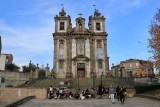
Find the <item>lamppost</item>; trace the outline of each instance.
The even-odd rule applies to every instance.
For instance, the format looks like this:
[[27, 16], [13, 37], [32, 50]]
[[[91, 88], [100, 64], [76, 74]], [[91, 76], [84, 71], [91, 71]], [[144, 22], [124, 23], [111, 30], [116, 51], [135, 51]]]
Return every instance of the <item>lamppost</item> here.
[[102, 71], [101, 78], [101, 86], [102, 84], [102, 77], [104, 76]]
[[124, 69], [125, 71], [125, 66], [124, 68], [123, 63], [120, 68], [120, 78], [123, 78], [125, 74]]
[[95, 81], [94, 83], [95, 74], [92, 69], [91, 76], [92, 74], [93, 84], [93, 89], [95, 86]]
[[78, 90], [79, 88], [79, 72], [77, 76], [78, 78]]

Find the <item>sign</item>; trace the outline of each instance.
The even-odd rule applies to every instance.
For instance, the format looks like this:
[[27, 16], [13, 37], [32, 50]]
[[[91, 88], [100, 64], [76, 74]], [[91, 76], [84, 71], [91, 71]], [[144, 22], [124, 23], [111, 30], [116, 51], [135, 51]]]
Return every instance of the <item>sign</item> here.
[[78, 67], [77, 65], [78, 69], [85, 69], [85, 64], [83, 63], [78, 63]]
[[63, 81], [59, 83], [60, 85], [64, 85], [64, 82]]

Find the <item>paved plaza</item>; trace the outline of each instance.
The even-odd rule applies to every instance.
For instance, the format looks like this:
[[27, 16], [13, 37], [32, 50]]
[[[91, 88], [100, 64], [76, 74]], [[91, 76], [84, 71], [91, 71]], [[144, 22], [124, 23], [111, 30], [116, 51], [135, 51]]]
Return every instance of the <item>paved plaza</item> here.
[[122, 105], [121, 103], [116, 100], [116, 103], [114, 104], [112, 104], [110, 99], [95, 99], [79, 100], [72, 100], [68, 99], [58, 100], [60, 99], [56, 100], [53, 99], [49, 100], [50, 99], [40, 100], [34, 99], [18, 107], [160, 107], [160, 101], [153, 100], [145, 98], [133, 97], [135, 98], [128, 98], [126, 102]]

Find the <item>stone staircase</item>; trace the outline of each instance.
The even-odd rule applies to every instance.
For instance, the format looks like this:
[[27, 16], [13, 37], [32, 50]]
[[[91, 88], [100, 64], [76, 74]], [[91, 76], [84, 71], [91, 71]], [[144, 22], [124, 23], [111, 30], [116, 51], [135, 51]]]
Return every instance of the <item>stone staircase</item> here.
[[[69, 79], [59, 79], [47, 78], [49, 79], [45, 79], [33, 80], [32, 82], [28, 87], [46, 88], [50, 87], [52, 85], [54, 87], [68, 87], [67, 85], [67, 81], [69, 81]], [[78, 88], [78, 82], [79, 84], [79, 88], [88, 88], [93, 87], [93, 80], [94, 82], [94, 86], [97, 87], [100, 83], [101, 85], [101, 78], [78, 78], [80, 79], [76, 78], [72, 78], [74, 79], [71, 79], [71, 88]], [[127, 88], [133, 88], [136, 84], [132, 82], [132, 81], [128, 79], [114, 78], [102, 78], [102, 85], [106, 87], [109, 87], [110, 83], [111, 84], [115, 87], [117, 87], [119, 84], [119, 86], [123, 86]]]

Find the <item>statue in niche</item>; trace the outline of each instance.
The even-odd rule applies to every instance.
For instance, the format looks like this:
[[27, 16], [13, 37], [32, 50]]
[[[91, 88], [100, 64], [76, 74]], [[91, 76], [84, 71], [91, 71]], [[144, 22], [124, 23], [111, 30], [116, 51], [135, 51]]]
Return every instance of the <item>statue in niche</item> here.
[[79, 45], [80, 53], [81, 54], [82, 54], [83, 48], [81, 44]]
[[82, 21], [80, 20], [78, 21], [79, 27], [79, 31], [82, 31]]
[[77, 50], [78, 48], [77, 52], [78, 50], [78, 54], [83, 55], [84, 53], [84, 47], [83, 43], [80, 42], [78, 45]]
[[82, 20], [81, 15], [84, 15], [81, 13], [77, 14], [80, 15], [78, 22], [79, 26], [79, 31], [82, 31]]
[[1, 79], [1, 83], [5, 83], [5, 78], [3, 76]]

